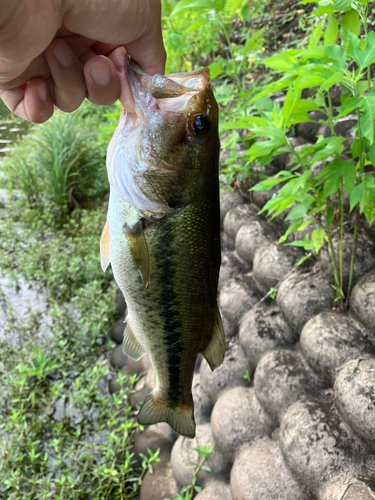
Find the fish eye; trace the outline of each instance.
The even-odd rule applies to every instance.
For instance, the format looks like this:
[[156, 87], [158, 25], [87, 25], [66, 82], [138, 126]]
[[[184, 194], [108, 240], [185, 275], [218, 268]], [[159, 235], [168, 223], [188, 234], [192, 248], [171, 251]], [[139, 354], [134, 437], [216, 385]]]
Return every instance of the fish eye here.
[[191, 123], [191, 127], [194, 134], [200, 136], [204, 135], [208, 133], [210, 129], [210, 121], [207, 116], [201, 114], [197, 114], [192, 118]]

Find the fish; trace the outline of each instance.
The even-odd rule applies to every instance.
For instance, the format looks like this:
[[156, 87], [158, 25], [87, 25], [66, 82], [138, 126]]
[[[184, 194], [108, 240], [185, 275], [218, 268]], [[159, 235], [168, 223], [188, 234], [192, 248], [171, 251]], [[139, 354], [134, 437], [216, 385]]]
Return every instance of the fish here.
[[136, 418], [142, 426], [166, 421], [178, 434], [191, 438], [195, 437], [194, 404], [192, 394], [192, 383], [197, 357], [201, 353], [213, 371], [223, 362], [225, 351], [225, 337], [221, 318], [217, 303], [217, 289], [221, 255], [220, 243], [219, 160], [218, 107], [211, 88], [208, 68], [202, 68], [191, 72], [150, 76], [142, 72], [135, 62], [128, 59], [128, 77], [135, 104], [135, 113], [122, 112], [117, 128], [108, 146], [107, 163], [110, 192], [107, 218], [100, 241], [101, 263], [104, 272], [110, 263], [114, 277], [125, 298], [128, 310], [124, 328], [123, 351], [131, 359], [138, 360], [147, 352], [155, 375], [155, 388], [146, 398]]

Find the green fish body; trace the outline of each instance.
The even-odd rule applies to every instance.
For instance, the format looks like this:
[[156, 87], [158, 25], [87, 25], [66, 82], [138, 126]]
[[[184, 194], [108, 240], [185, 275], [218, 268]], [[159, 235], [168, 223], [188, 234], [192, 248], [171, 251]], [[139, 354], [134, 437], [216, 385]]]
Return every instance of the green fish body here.
[[[210, 88], [207, 71], [151, 78], [129, 68], [130, 81], [135, 99], [137, 115], [123, 115], [109, 149], [108, 166], [111, 188], [107, 222], [102, 235], [101, 248], [103, 269], [111, 262], [115, 280], [123, 293], [128, 307], [123, 346], [125, 354], [133, 359], [138, 359], [147, 352], [155, 373], [156, 387], [145, 401], [138, 415], [138, 420], [142, 425], [166, 421], [180, 434], [191, 437], [195, 436], [194, 409], [191, 388], [197, 355], [201, 352], [213, 369], [222, 363], [225, 350], [225, 339], [217, 303], [217, 287], [220, 262], [220, 239], [219, 210], [217, 106]], [[129, 176], [124, 176], [123, 171], [130, 165]]]

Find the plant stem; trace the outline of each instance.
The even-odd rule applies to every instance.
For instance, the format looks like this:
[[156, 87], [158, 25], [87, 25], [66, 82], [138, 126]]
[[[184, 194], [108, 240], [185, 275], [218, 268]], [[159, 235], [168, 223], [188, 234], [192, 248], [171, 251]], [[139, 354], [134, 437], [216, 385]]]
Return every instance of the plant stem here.
[[333, 122], [333, 115], [332, 102], [329, 90], [327, 92], [327, 97], [329, 105], [329, 113], [328, 113], [330, 129], [331, 129], [331, 132], [332, 138], [335, 134]]
[[342, 296], [343, 290], [343, 244], [344, 232], [343, 228], [344, 216], [344, 197], [343, 180], [341, 180], [339, 191], [339, 200], [340, 204], [339, 208], [340, 212], [340, 222], [339, 245], [339, 270], [340, 290], [340, 294], [339, 307], [341, 311], [343, 307], [343, 300]]
[[305, 173], [307, 170], [305, 165], [302, 159], [299, 154], [294, 147], [286, 137], [287, 146], [291, 154], [292, 153], [296, 157], [302, 168]]
[[339, 281], [337, 267], [336, 255], [335, 254], [333, 244], [332, 237], [330, 232], [327, 232], [327, 236], [331, 255], [333, 270], [333, 276], [336, 287], [339, 288]]
[[349, 300], [352, 284], [354, 271], [355, 251], [355, 247], [357, 235], [358, 227], [358, 217], [357, 219], [354, 228], [351, 257], [349, 276], [349, 280], [345, 304], [345, 309], [347, 309], [349, 304]]

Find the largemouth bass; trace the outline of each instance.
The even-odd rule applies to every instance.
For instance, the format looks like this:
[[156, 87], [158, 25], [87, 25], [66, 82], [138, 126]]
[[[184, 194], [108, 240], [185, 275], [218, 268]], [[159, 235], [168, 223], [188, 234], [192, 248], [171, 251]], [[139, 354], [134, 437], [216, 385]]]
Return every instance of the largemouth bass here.
[[147, 397], [137, 417], [141, 425], [166, 422], [180, 434], [190, 437], [195, 436], [194, 408], [191, 389], [197, 355], [201, 353], [213, 370], [222, 363], [225, 351], [225, 338], [217, 302], [217, 287], [220, 263], [219, 185], [218, 176], [219, 143], [218, 130], [218, 107], [210, 86], [208, 69], [200, 69], [193, 72], [151, 77], [143, 73], [133, 62], [128, 67], [128, 75], [135, 102], [135, 114], [123, 112], [108, 149], [107, 166], [110, 185], [110, 196], [107, 221], [103, 231], [100, 245], [102, 266], [105, 271], [110, 261], [116, 282], [124, 294], [128, 309], [123, 344], [124, 354], [138, 361], [147, 351], [155, 373], [156, 387]]

